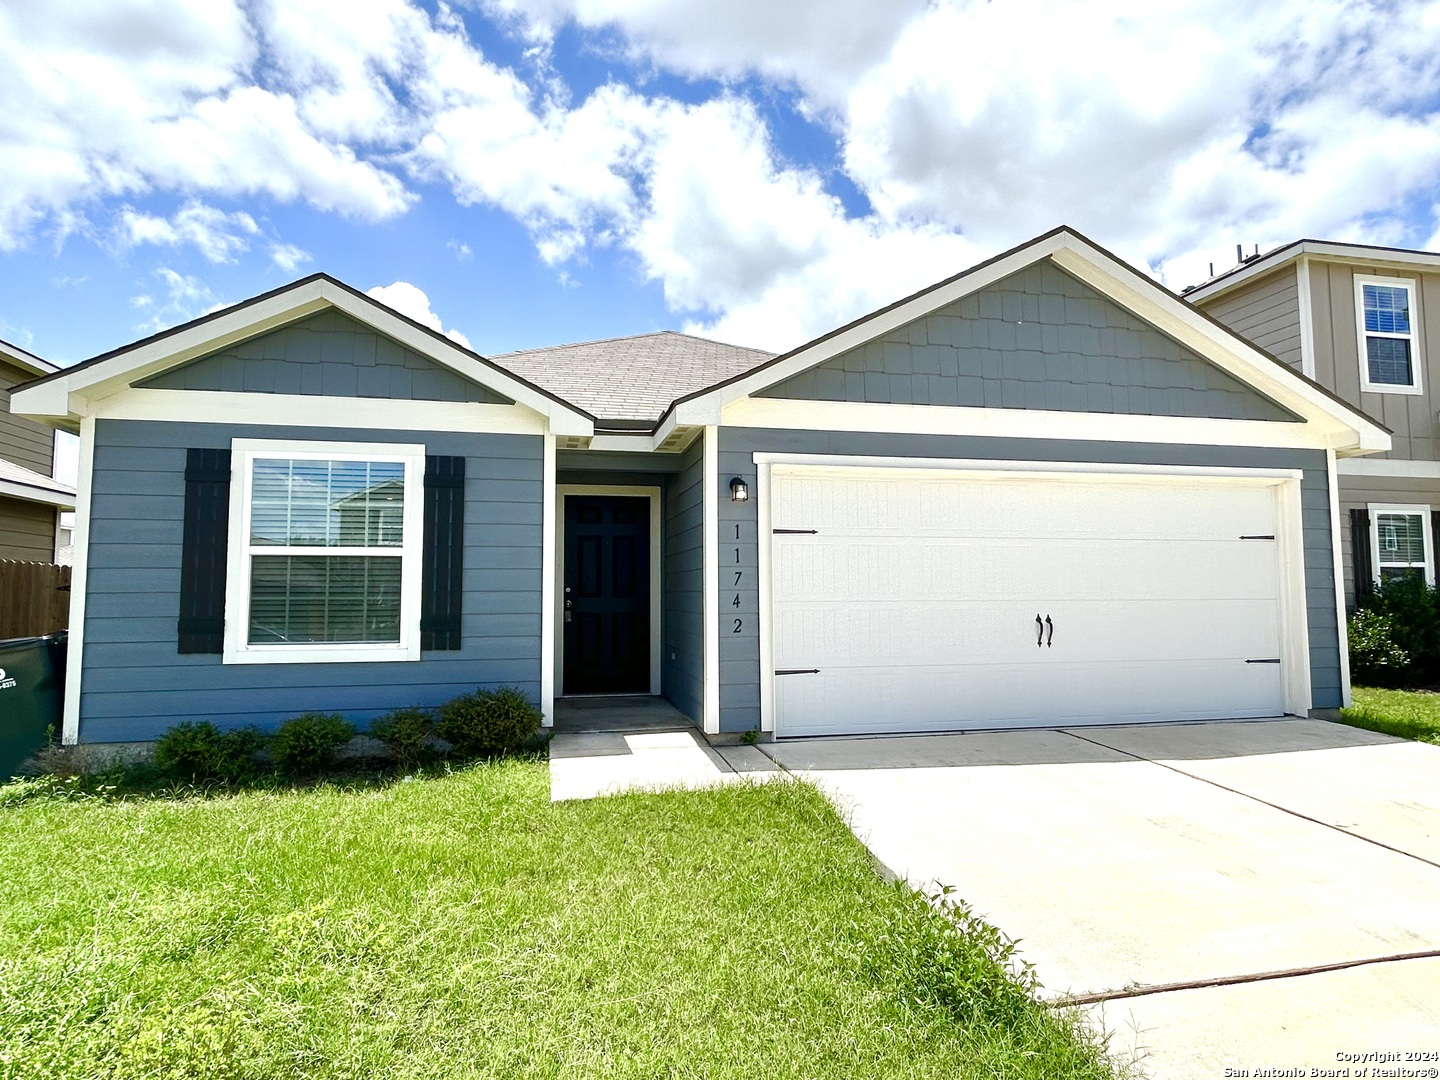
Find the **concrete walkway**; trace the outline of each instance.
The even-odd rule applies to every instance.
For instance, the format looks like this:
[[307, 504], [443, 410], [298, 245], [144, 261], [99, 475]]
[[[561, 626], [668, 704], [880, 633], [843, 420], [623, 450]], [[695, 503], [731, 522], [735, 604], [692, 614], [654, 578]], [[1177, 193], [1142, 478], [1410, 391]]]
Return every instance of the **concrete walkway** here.
[[946, 884], [1020, 944], [1052, 999], [1080, 998], [1116, 1034], [1115, 1049], [1133, 1051], [1151, 1077], [1185, 1080], [1224, 1076], [1226, 1069], [1337, 1067], [1336, 1052], [1433, 1049], [1440, 1026], [1440, 749], [1317, 721], [1295, 720], [791, 742], [767, 748], [776, 760], [830, 792], [878, 860], [920, 888]]
[[550, 744], [551, 800], [585, 799], [625, 792], [707, 787], [781, 774], [774, 761], [752, 746], [712, 748], [692, 729], [661, 731], [609, 732], [561, 732], [554, 735]]

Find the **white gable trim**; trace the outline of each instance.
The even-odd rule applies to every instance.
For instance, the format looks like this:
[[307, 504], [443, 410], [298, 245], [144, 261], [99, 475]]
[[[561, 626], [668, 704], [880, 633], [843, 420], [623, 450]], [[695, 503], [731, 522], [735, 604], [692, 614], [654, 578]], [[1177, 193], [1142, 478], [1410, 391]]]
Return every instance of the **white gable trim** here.
[[1058, 230], [942, 285], [868, 317], [827, 338], [820, 339], [765, 368], [676, 405], [672, 413], [675, 424], [719, 424], [727, 406], [959, 300], [1047, 257], [1056, 264], [1228, 373], [1296, 413], [1310, 429], [1307, 437], [1342, 452], [1372, 452], [1390, 449], [1390, 434], [1358, 411], [1330, 397], [1324, 391], [1205, 316], [1174, 295], [1069, 230]]
[[35, 418], [72, 422], [93, 412], [94, 403], [130, 388], [136, 382], [332, 307], [449, 369], [546, 417], [552, 434], [589, 436], [595, 423], [587, 414], [546, 394], [454, 344], [434, 336], [383, 305], [324, 278], [312, 278], [273, 295], [179, 331], [137, 345], [91, 365], [63, 373], [13, 396], [11, 411]]

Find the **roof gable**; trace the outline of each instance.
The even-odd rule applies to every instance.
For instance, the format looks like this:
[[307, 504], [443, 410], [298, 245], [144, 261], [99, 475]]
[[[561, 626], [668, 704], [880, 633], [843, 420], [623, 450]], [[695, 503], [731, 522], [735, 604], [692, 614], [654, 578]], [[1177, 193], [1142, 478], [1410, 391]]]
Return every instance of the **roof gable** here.
[[1390, 449], [1389, 430], [1314, 381], [1297, 372], [1078, 233], [1063, 226], [835, 330], [743, 374], [677, 401], [660, 420], [657, 439], [684, 428], [721, 423], [726, 405], [763, 394], [765, 390], [984, 289], [1045, 258], [1248, 387], [1292, 412], [1307, 425], [1309, 436], [1343, 454]]
[[139, 387], [178, 390], [202, 390], [513, 404], [512, 400], [399, 343], [333, 307], [168, 370], [136, 383]]
[[878, 403], [1014, 408], [1295, 422], [1298, 417], [1057, 266], [1045, 259], [760, 392], [759, 396]]
[[594, 418], [583, 410], [328, 275], [317, 274], [43, 378], [16, 392], [14, 411], [72, 427], [94, 403], [198, 359], [220, 353], [321, 312], [334, 309], [439, 366], [545, 417], [551, 434], [584, 437], [594, 434]]

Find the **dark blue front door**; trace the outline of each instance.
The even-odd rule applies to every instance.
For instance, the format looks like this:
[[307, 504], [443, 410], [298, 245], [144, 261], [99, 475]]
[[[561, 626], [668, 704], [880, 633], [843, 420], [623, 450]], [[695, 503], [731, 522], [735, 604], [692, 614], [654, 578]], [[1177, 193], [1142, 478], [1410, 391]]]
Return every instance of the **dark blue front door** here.
[[568, 495], [565, 499], [565, 567], [563, 591], [563, 693], [648, 693], [650, 689], [650, 500], [645, 497]]

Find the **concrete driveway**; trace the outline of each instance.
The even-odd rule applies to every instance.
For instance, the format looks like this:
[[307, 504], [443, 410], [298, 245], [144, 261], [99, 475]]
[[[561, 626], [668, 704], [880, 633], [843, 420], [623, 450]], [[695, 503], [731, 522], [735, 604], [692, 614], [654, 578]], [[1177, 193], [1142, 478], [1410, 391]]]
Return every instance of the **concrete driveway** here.
[[1156, 1078], [1210, 1078], [1267, 1068], [1343, 1068], [1336, 1054], [1440, 1049], [1440, 749], [1319, 721], [1283, 720], [790, 742], [765, 748], [783, 767], [821, 785], [846, 811], [858, 836], [889, 869], [921, 888], [945, 884], [1013, 938], [1036, 968], [1048, 998], [1077, 1000], [1104, 1021], [1119, 1055], [1141, 1057], [1143, 1071]]

